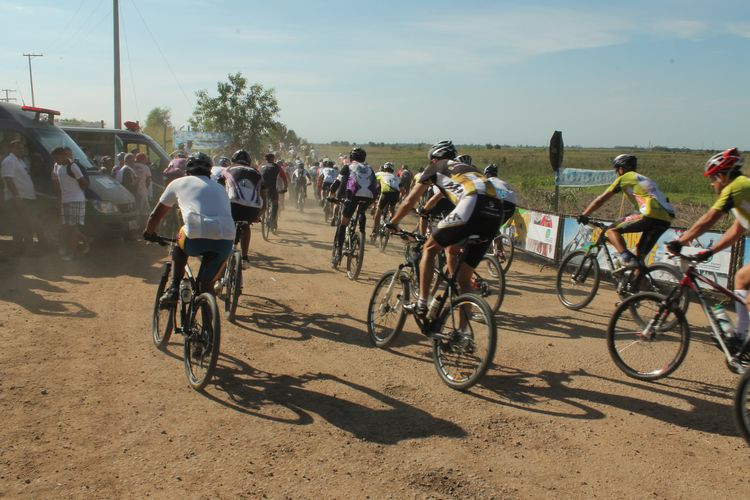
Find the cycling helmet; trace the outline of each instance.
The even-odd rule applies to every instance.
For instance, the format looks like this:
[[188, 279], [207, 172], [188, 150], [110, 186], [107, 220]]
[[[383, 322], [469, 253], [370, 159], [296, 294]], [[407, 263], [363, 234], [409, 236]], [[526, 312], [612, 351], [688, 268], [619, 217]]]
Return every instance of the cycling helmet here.
[[230, 159], [224, 156], [220, 156], [217, 160], [216, 164], [222, 167], [226, 167], [230, 166], [232, 162], [231, 161]]
[[457, 152], [455, 147], [451, 141], [446, 140], [435, 143], [428, 151], [428, 160], [437, 159], [455, 159]]
[[211, 169], [213, 165], [211, 159], [207, 154], [200, 152], [194, 153], [189, 156], [186, 163], [185, 170], [187, 175], [195, 175], [210, 176]]
[[497, 165], [493, 163], [487, 166], [484, 171], [484, 175], [487, 177], [497, 177], [498, 173], [498, 169]]
[[463, 163], [467, 165], [472, 165], [473, 160], [471, 156], [466, 154], [458, 156], [457, 156], [455, 160], [461, 163]]
[[[231, 162], [235, 164], [239, 164], [247, 166], [251, 166], [251, 158], [249, 153], [243, 149], [238, 150], [232, 155]], [[220, 162], [221, 165], [221, 159]]]
[[705, 165], [704, 176], [706, 177], [723, 172], [729, 172], [741, 169], [744, 161], [736, 147], [735, 147], [716, 154], [707, 161]]
[[387, 162], [385, 163], [384, 163], [381, 169], [382, 171], [387, 172], [393, 173], [394, 171], [394, 164], [391, 162]]
[[349, 155], [349, 159], [353, 161], [364, 162], [366, 159], [366, 152], [362, 148], [356, 147], [350, 151]]
[[637, 157], [633, 155], [627, 154], [621, 154], [616, 157], [613, 161], [613, 168], [617, 169], [622, 168], [626, 171], [632, 171], [636, 170], [637, 164]]

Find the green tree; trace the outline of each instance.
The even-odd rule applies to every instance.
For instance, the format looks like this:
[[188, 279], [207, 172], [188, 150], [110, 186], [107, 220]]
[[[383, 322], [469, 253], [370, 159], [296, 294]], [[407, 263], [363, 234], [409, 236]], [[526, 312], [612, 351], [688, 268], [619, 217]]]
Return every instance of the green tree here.
[[167, 107], [156, 107], [151, 110], [147, 116], [144, 132], [160, 143], [163, 148], [169, 152], [172, 148], [169, 147], [172, 141], [169, 139], [172, 135], [171, 110]]
[[197, 104], [189, 123], [196, 130], [228, 133], [231, 137], [231, 149], [244, 148], [257, 154], [262, 150], [261, 145], [273, 136], [277, 123], [274, 119], [280, 109], [273, 89], [266, 89], [258, 83], [248, 85], [248, 80], [239, 73], [228, 75], [228, 81], [217, 83], [217, 97], [210, 97], [206, 90], [197, 91]]

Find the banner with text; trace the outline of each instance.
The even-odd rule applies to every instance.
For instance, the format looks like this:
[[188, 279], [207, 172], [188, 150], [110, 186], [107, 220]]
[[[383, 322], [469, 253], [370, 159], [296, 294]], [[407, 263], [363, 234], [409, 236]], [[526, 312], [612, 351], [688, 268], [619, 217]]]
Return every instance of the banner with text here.
[[612, 170], [596, 170], [572, 168], [564, 168], [558, 172], [557, 185], [561, 187], [582, 187], [610, 185], [616, 178], [616, 173]]
[[174, 132], [174, 145], [184, 144], [188, 147], [188, 141], [192, 141], [192, 149], [220, 149], [225, 147], [231, 142], [231, 136], [225, 133], [176, 130]]

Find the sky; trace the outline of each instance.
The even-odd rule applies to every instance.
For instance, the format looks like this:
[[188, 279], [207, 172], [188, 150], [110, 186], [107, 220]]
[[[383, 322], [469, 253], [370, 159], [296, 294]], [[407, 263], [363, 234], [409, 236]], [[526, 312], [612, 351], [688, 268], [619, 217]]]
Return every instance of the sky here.
[[[566, 144], [599, 147], [638, 145], [719, 149], [733, 146], [750, 149], [750, 3], [746, 0], [634, 0], [612, 4], [600, 1], [378, 0], [319, 1], [269, 0], [120, 0], [123, 120], [145, 120], [150, 108], [170, 107], [175, 126], [186, 125], [195, 105], [195, 92], [204, 89], [215, 96], [216, 83], [236, 72], [275, 91], [281, 108], [279, 120], [312, 143], [332, 141], [430, 143], [446, 138], [462, 144], [545, 145], [554, 130], [563, 130]], [[31, 104], [27, 52], [44, 54], [32, 60], [36, 105], [60, 110], [63, 117], [113, 122], [113, 71], [112, 0], [0, 0], [0, 89], [17, 89], [12, 96]]]

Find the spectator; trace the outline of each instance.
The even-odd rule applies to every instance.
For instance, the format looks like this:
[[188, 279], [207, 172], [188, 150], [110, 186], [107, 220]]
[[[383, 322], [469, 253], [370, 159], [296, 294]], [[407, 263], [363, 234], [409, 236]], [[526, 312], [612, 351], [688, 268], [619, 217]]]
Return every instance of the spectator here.
[[135, 157], [135, 162], [133, 166], [133, 170], [135, 174], [135, 188], [134, 193], [136, 200], [136, 212], [147, 217], [150, 212], [149, 201], [148, 201], [151, 183], [151, 173], [147, 156], [143, 153], [138, 153]]
[[117, 173], [116, 179], [124, 185], [131, 193], [135, 194], [136, 175], [134, 170], [135, 160], [135, 156], [131, 154], [126, 154], [124, 157], [122, 166]]
[[109, 175], [112, 171], [115, 165], [114, 159], [109, 156], [103, 156], [101, 159], [101, 165], [100, 170], [102, 174]]
[[119, 180], [122, 178], [121, 174], [119, 173], [121, 169], [124, 165], [124, 160], [126, 153], [121, 152], [116, 155], [116, 161], [111, 173], [112, 177], [113, 177]]
[[32, 200], [36, 199], [35, 189], [30, 174], [30, 168], [23, 159], [25, 149], [24, 144], [19, 138], [10, 142], [9, 154], [0, 162], [0, 175], [3, 179], [5, 185], [4, 192], [4, 197], [8, 214], [12, 214], [12, 217], [8, 217], [11, 223], [11, 229], [14, 245], [14, 251], [20, 254], [29, 249], [33, 241], [33, 236], [36, 225], [36, 219], [33, 212]]
[[59, 147], [52, 151], [52, 156], [55, 162], [52, 173], [52, 180], [60, 197], [61, 207], [62, 240], [61, 251], [63, 260], [68, 261], [72, 259], [79, 244], [84, 244], [83, 253], [88, 253], [88, 245], [81, 229], [84, 225], [85, 219], [85, 191], [88, 186], [88, 181], [78, 165], [72, 161], [65, 148]]
[[172, 159], [167, 167], [163, 173], [166, 185], [177, 178], [181, 177], [185, 175], [185, 169], [187, 161], [186, 157], [177, 156]]

